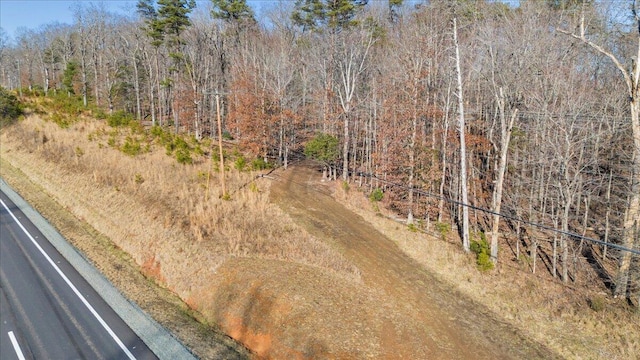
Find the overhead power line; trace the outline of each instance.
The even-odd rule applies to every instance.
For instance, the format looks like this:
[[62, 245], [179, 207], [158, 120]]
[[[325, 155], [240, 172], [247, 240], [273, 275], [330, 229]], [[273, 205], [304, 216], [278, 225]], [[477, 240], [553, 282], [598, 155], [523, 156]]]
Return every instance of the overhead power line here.
[[[519, 222], [538, 228], [563, 235], [565, 235], [574, 240], [581, 240], [627, 252], [637, 255], [640, 255], [640, 250], [625, 247], [621, 245], [600, 240], [563, 230], [539, 223], [534, 222], [506, 214], [495, 212], [491, 210], [470, 204], [466, 204], [460, 201], [452, 199], [425, 191], [420, 189], [413, 188], [413, 191], [418, 194], [466, 207], [489, 214], [499, 216], [506, 219]], [[356, 175], [372, 178], [392, 186], [407, 190], [411, 190], [407, 186], [382, 179], [374, 174], [359, 172]]]

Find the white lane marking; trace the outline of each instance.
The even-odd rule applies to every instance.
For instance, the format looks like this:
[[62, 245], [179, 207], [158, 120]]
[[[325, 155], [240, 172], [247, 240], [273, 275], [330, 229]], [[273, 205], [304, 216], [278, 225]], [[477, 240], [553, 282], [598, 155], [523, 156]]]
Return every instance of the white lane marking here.
[[136, 359], [108, 325], [68, 278], [35, 240], [22, 224], [11, 211], [7, 206], [4, 201], [0, 199], [0, 202], [7, 211], [16, 222], [22, 230], [51, 265], [88, 309], [119, 346], [127, 356], [129, 359], [134, 360]]
[[17, 356], [19, 360], [25, 360], [25, 358], [18, 343], [13, 331], [9, 331], [8, 334], [15, 351]]

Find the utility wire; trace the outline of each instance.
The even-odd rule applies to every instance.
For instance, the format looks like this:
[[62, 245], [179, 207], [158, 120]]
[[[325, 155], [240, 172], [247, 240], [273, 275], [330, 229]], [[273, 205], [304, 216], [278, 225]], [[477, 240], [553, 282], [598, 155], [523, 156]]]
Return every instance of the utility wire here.
[[[618, 244], [606, 242], [571, 232], [562, 230], [546, 225], [526, 220], [510, 215], [495, 212], [489, 209], [484, 208], [465, 203], [419, 189], [413, 188], [413, 191], [419, 194], [458, 205], [467, 207], [471, 209], [494, 215], [496, 215], [506, 219], [521, 222], [528, 225], [552, 232], [568, 236], [570, 239], [587, 241], [596, 244], [610, 247], [622, 251], [629, 252], [633, 254], [640, 255], [640, 250], [628, 248]], [[395, 183], [380, 178], [376, 175], [362, 172], [358, 172], [357, 175], [371, 178], [389, 185], [403, 189], [410, 190], [410, 188], [402, 184]]]
[[[592, 238], [575, 233], [558, 229], [550, 226], [522, 219], [515, 216], [505, 214], [492, 211], [492, 210], [469, 204], [425, 191], [413, 187], [413, 191], [419, 194], [458, 205], [463, 206], [492, 215], [496, 215], [509, 220], [516, 221], [545, 230], [567, 236], [575, 241], [581, 240], [627, 252], [640, 256], [640, 250], [628, 248], [621, 245]], [[377, 175], [363, 172], [357, 172], [356, 175], [371, 178], [389, 185], [403, 189], [410, 190], [407, 186], [379, 178]], [[296, 162], [301, 161], [305, 158], [304, 154], [300, 151], [291, 150], [289, 154], [300, 157], [289, 164], [292, 165]], [[330, 165], [324, 162], [316, 160], [311, 160], [324, 165]], [[336, 164], [333, 164], [337, 171], [341, 167]], [[270, 170], [267, 174], [272, 173], [276, 168]]]

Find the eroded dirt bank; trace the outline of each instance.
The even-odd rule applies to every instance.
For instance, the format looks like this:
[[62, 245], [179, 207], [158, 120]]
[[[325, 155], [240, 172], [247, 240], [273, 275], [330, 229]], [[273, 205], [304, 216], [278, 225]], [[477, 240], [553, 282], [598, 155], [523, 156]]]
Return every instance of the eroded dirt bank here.
[[365, 285], [391, 298], [392, 311], [405, 321], [411, 331], [389, 326], [384, 329], [380, 346], [390, 359], [394, 354], [399, 357], [441, 359], [548, 359], [558, 357], [541, 345], [524, 338], [512, 327], [498, 320], [481, 305], [472, 302], [442, 283], [399, 250], [396, 245], [358, 216], [335, 201], [328, 194], [329, 188], [322, 185], [317, 171], [311, 167], [302, 165], [281, 173], [272, 187], [272, 199], [277, 202], [297, 221], [315, 236], [325, 238], [339, 248], [360, 270]]

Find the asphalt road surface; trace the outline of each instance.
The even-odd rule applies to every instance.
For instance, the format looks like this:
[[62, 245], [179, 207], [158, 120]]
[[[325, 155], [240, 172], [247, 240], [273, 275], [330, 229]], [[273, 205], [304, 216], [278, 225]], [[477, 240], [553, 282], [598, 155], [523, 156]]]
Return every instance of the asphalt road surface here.
[[0, 359], [156, 359], [157, 357], [133, 331], [60, 254], [24, 214], [4, 193], [0, 192]]

